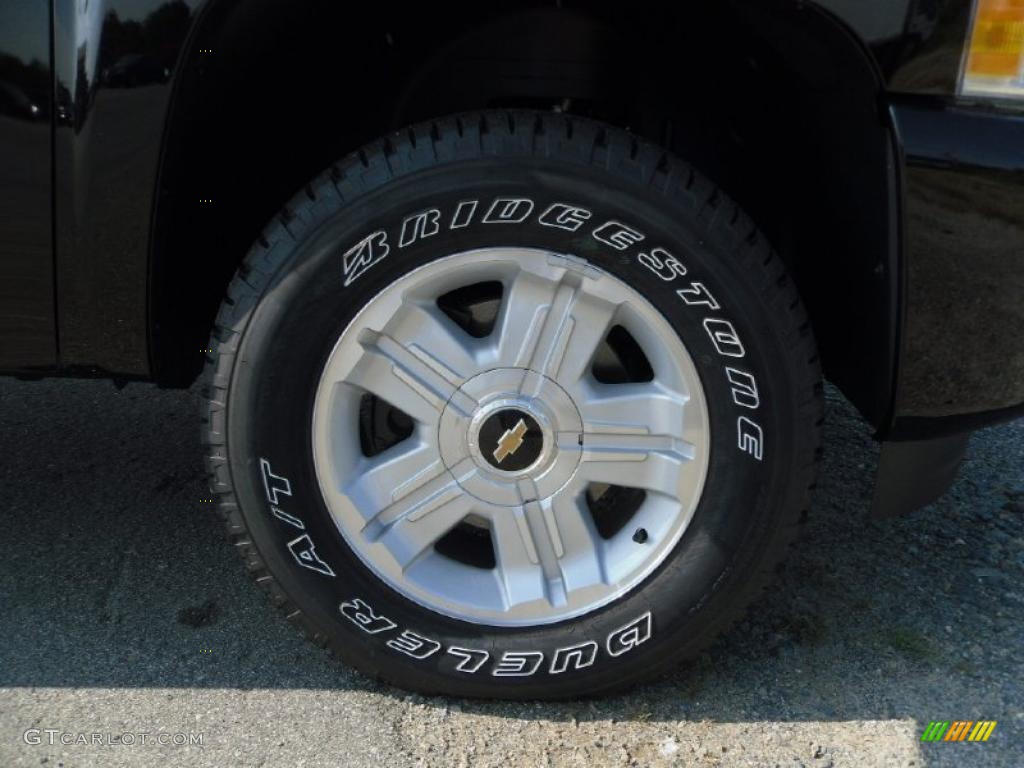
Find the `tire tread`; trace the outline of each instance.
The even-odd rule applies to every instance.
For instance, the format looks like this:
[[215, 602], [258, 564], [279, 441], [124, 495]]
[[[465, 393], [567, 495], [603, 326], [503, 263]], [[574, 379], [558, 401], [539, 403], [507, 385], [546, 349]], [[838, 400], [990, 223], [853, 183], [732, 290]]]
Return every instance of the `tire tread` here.
[[[257, 238], [230, 283], [212, 329], [203, 375], [202, 434], [208, 480], [228, 537], [245, 562], [253, 580], [278, 610], [313, 642], [342, 657], [342, 650], [293, 603], [268, 568], [251, 538], [238, 505], [227, 454], [226, 431], [230, 387], [239, 347], [254, 308], [288, 258], [290, 247], [352, 199], [399, 176], [447, 163], [491, 155], [538, 156], [605, 168], [690, 209], [710, 240], [732, 253], [776, 314], [789, 320], [774, 325], [792, 330], [781, 341], [799, 375], [794, 401], [801, 419], [811, 428], [794, 433], [802, 437], [795, 466], [802, 468], [797, 497], [783, 509], [787, 515], [771, 538], [734, 611], [701, 632], [702, 641], [686, 653], [654, 662], [642, 680], [626, 680], [591, 694], [607, 695], [659, 676], [709, 646], [716, 636], [740, 619], [752, 599], [767, 587], [807, 515], [821, 448], [823, 403], [820, 365], [808, 316], [782, 261], [750, 217], [730, 198], [689, 164], [657, 146], [619, 129], [573, 115], [512, 110], [466, 113], [415, 125], [366, 145], [337, 162], [297, 192]], [[376, 679], [389, 680], [377, 657], [360, 670]]]

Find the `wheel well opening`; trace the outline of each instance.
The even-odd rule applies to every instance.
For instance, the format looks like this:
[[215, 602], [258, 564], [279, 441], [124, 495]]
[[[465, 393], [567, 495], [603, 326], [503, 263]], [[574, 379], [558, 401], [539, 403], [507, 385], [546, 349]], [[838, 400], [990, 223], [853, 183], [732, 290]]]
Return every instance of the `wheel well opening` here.
[[417, 8], [383, 2], [360, 10], [349, 4], [264, 0], [229, 3], [212, 0], [193, 35], [168, 124], [152, 248], [151, 313], [153, 367], [160, 382], [187, 385], [201, 369], [203, 348], [225, 287], [261, 228], [302, 185], [337, 159], [390, 130], [444, 114], [490, 107], [523, 107], [563, 111], [604, 120], [673, 149], [716, 182], [752, 216], [787, 261], [808, 307], [826, 370], [877, 427], [886, 415], [893, 377], [896, 271], [890, 136], [879, 106], [879, 81], [860, 45], [836, 21], [807, 4], [727, 2], [638, 8], [627, 4], [450, 4]]

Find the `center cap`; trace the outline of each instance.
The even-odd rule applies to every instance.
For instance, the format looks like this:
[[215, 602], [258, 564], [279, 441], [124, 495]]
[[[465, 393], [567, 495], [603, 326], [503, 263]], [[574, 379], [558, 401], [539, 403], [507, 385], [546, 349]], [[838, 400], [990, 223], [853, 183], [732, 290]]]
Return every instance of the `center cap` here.
[[495, 412], [481, 424], [478, 441], [482, 453], [487, 462], [497, 469], [505, 471], [521, 471], [533, 465], [539, 459], [543, 446], [543, 434], [539, 425], [531, 415], [519, 409], [510, 408]]
[[583, 423], [572, 399], [556, 382], [529, 369], [517, 368], [499, 368], [486, 371], [465, 381], [443, 409], [438, 426], [438, 443], [442, 461], [460, 487], [479, 500], [503, 507], [521, 506], [528, 500], [543, 500], [555, 493], [572, 478], [581, 459]]

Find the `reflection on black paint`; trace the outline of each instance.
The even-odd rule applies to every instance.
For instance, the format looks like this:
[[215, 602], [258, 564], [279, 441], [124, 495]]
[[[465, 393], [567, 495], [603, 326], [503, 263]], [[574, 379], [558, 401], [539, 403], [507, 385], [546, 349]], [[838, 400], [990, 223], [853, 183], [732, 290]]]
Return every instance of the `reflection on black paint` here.
[[918, 428], [916, 421], [1018, 407], [1024, 400], [1024, 256], [1020, 246], [1024, 239], [1024, 150], [1024, 117], [961, 109], [919, 99], [897, 104], [894, 113], [906, 151], [905, 196], [907, 286], [903, 354], [896, 406], [896, 431]]
[[123, 87], [127, 88], [165, 82], [170, 78], [170, 70], [161, 66], [157, 60], [143, 54], [129, 54], [120, 58], [113, 65], [102, 70], [102, 82], [109, 87]]
[[[97, 40], [87, 37], [88, 17], [78, 18], [73, 29], [75, 36], [75, 75], [70, 85], [58, 67], [58, 95], [74, 96], [66, 102], [58, 99], [64, 123], [72, 122], [78, 131], [83, 127], [88, 112], [94, 104], [97, 90], [102, 86], [114, 88], [130, 88], [167, 83], [171, 78], [181, 44], [188, 32], [191, 21], [191, 11], [185, 0], [172, 0], [157, 6], [141, 19], [122, 18], [115, 9], [106, 10]], [[94, 58], [90, 58], [90, 45], [98, 51]]]
[[173, 0], [158, 7], [141, 21], [133, 19], [122, 20], [115, 10], [109, 11], [104, 18], [102, 30], [102, 45], [98, 61], [99, 79], [110, 87], [133, 87], [165, 82], [169, 80], [176, 62], [179, 46], [189, 29], [191, 12], [187, 4], [181, 0]]
[[160, 143], [175, 70], [199, 0], [146, 1], [92, 0], [86, 5], [72, 0], [55, 0], [54, 30], [57, 106], [56, 161], [56, 245], [62, 364], [70, 366], [84, 365], [140, 376], [148, 374], [146, 275], [150, 214], [157, 185]]
[[815, 0], [822, 6], [835, 14], [869, 45], [883, 76], [891, 90], [903, 92], [953, 94], [956, 88], [971, 3], [966, 0]]
[[890, 89], [903, 92], [953, 94], [957, 89], [960, 65], [969, 22], [970, 3], [953, 0], [917, 0], [913, 13], [908, 21], [907, 39], [902, 41], [894, 59], [889, 84]]
[[50, 110], [49, 86], [50, 75], [48, 66], [37, 59], [25, 62], [9, 54], [0, 53], [0, 115], [29, 120], [47, 120]]
[[0, 367], [42, 368], [56, 363], [53, 295], [51, 193], [51, 109], [49, 53], [49, 12], [46, 2], [0, 3]]

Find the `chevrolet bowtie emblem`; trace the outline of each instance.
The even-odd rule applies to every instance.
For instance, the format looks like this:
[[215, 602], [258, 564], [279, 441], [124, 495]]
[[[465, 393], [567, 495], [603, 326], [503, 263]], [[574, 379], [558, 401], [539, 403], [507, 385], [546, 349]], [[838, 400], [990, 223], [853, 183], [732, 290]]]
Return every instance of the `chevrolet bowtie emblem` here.
[[522, 444], [527, 430], [527, 425], [521, 417], [512, 429], [507, 429], [498, 441], [497, 447], [493, 453], [495, 459], [499, 464], [508, 456], [514, 454]]

